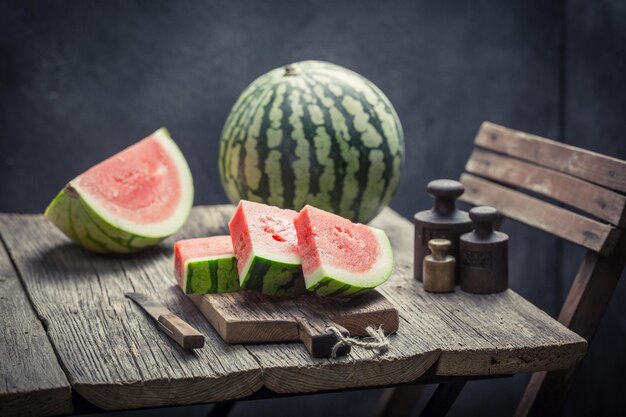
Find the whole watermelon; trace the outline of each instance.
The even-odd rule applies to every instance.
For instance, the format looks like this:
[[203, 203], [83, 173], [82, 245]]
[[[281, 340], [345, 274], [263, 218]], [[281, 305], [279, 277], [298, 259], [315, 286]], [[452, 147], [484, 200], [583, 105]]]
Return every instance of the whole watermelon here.
[[362, 223], [370, 221], [388, 204], [398, 184], [404, 159], [404, 140], [402, 127], [393, 106], [380, 89], [359, 74], [337, 65], [318, 61], [303, 61], [272, 70], [258, 78], [243, 91], [228, 116], [221, 136], [219, 158], [219, 172], [227, 195], [233, 203], [245, 199], [297, 210], [308, 204]]

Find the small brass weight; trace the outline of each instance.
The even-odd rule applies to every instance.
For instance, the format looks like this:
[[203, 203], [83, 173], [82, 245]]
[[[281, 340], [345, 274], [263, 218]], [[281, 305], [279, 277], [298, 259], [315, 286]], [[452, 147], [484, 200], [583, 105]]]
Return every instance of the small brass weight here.
[[480, 206], [471, 209], [469, 215], [474, 225], [474, 231], [464, 234], [460, 238], [460, 261], [461, 275], [460, 283], [462, 291], [479, 294], [487, 294], [505, 291], [508, 287], [508, 236], [501, 232], [493, 230], [493, 224], [498, 218], [498, 212], [494, 207]]
[[452, 245], [450, 241], [446, 239], [433, 239], [428, 242], [428, 246], [432, 253], [424, 258], [423, 263], [423, 282], [424, 290], [430, 292], [437, 292], [437, 293], [454, 291], [455, 285], [455, 270], [456, 262], [454, 257], [448, 254]]

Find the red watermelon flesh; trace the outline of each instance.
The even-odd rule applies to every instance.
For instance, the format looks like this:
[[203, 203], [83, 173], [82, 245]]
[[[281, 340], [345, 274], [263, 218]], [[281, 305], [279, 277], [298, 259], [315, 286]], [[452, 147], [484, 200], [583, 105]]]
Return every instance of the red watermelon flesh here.
[[297, 249], [297, 237], [293, 222], [297, 212], [263, 204], [241, 200], [229, 224], [234, 251], [237, 258], [240, 283], [241, 287], [256, 290], [269, 295], [282, 296], [291, 296], [296, 295], [298, 280], [302, 278], [300, 258]]
[[170, 144], [156, 132], [131, 146], [94, 166], [72, 181], [72, 186], [77, 190], [83, 191], [95, 203], [113, 216], [122, 218], [136, 224], [152, 224], [162, 222], [173, 217], [181, 199], [182, 180], [175, 174], [179, 172], [178, 164], [168, 146]]
[[45, 214], [57, 227], [73, 240], [88, 249], [100, 252], [129, 252], [153, 245], [176, 232], [185, 222], [190, 212], [193, 201], [193, 183], [190, 170], [182, 153], [165, 128], [161, 128], [152, 134], [91, 168], [69, 182], [48, 207]]
[[239, 289], [239, 281], [236, 266], [237, 264], [230, 236], [213, 236], [211, 237], [199, 238], [177, 241], [174, 247], [174, 256], [175, 274], [183, 291], [188, 294], [202, 294], [235, 291]]
[[293, 221], [297, 232], [299, 253], [301, 257], [306, 289], [327, 296], [349, 297], [384, 283], [390, 276], [394, 265], [392, 249], [384, 231], [361, 224], [356, 224], [340, 216], [306, 205]]

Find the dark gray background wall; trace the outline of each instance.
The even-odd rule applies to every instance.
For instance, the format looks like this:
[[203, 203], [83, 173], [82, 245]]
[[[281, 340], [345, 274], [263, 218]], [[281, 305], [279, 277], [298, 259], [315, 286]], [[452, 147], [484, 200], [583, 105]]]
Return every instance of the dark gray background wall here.
[[[430, 178], [458, 177], [469, 154], [474, 133], [485, 119], [626, 159], [626, 1], [591, 2], [583, 0], [481, 1], [223, 1], [119, 1], [0, 2], [0, 211], [41, 212], [65, 182], [95, 163], [165, 124], [188, 157], [196, 183], [196, 204], [225, 203], [216, 165], [219, 134], [224, 121], [239, 92], [258, 75], [277, 66], [304, 59], [322, 59], [344, 65], [368, 77], [386, 92], [399, 113], [406, 135], [407, 161], [403, 178], [391, 206], [407, 217], [431, 204], [423, 189]], [[626, 285], [623, 279], [584, 364], [567, 410], [569, 415], [626, 415]], [[512, 287], [552, 314], [556, 314], [583, 253], [537, 231], [508, 222], [504, 228], [511, 234]], [[377, 398], [370, 391], [241, 404], [235, 413], [279, 416], [291, 414], [361, 416], [372, 410]], [[452, 410], [452, 415], [510, 415], [528, 376], [518, 376], [511, 379], [470, 383]], [[191, 414], [202, 414], [204, 407], [190, 409]]]

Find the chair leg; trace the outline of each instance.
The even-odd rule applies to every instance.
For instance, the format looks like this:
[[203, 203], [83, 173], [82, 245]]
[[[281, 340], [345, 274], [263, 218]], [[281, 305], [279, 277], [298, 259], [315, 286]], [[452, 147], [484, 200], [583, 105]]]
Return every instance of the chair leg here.
[[429, 401], [420, 415], [422, 417], [441, 417], [445, 416], [462, 390], [465, 384], [465, 381], [456, 381], [458, 382], [441, 383], [435, 391]]
[[[608, 256], [602, 256], [596, 253], [589, 251], [579, 269], [558, 318], [561, 323], [580, 335], [590, 343], [609, 303], [612, 295], [622, 273], [626, 262], [626, 234], [623, 234], [612, 254]], [[573, 385], [577, 367], [566, 370], [537, 373], [533, 374], [515, 413], [515, 417], [558, 415], [562, 413], [567, 397]]]
[[419, 385], [407, 385], [390, 388], [385, 389], [380, 399], [377, 411], [374, 415], [377, 417], [405, 417], [410, 415], [416, 404], [423, 389], [423, 385]]
[[577, 368], [569, 368], [571, 369], [548, 372], [537, 372], [532, 375], [513, 417], [540, 416], [548, 415], [551, 416], [557, 416], [562, 415], [567, 395], [571, 390]]
[[228, 416], [234, 407], [237, 401], [232, 400], [230, 401], [226, 401], [220, 402], [215, 404], [206, 417], [228, 417]]

